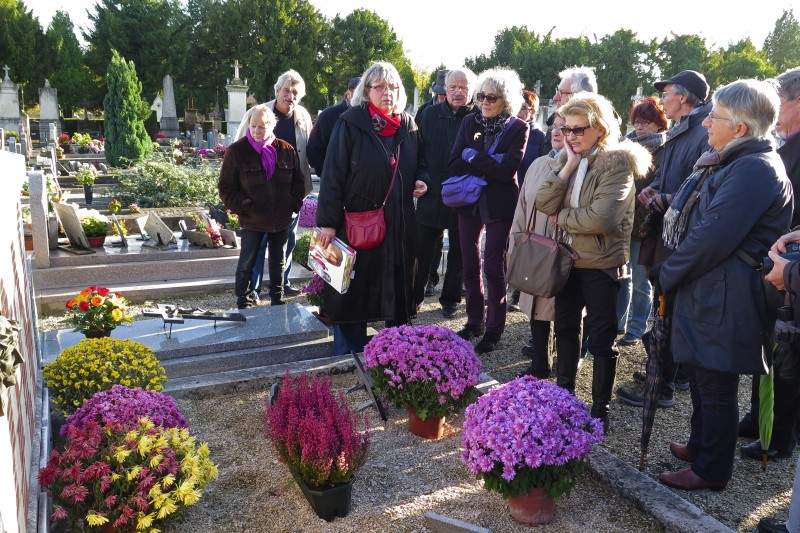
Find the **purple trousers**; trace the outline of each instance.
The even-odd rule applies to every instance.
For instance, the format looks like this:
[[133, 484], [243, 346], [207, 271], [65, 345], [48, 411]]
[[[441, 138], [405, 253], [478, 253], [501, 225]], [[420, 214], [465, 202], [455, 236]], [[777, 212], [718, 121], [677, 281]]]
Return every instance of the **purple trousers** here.
[[[507, 292], [505, 278], [506, 265], [505, 256], [512, 222], [511, 218], [484, 224], [479, 214], [473, 216], [459, 213], [458, 218], [466, 300], [467, 324], [471, 326], [485, 326], [487, 333], [503, 334], [507, 311], [506, 301]], [[483, 262], [481, 258], [481, 235], [485, 230], [486, 234]], [[484, 303], [484, 288], [482, 271], [486, 278], [486, 307]]]

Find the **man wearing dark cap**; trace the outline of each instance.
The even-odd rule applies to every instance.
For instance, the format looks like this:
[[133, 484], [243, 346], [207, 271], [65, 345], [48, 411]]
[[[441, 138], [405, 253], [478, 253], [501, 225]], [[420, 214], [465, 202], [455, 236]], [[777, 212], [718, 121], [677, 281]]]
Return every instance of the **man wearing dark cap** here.
[[[710, 89], [703, 74], [690, 70], [685, 70], [665, 80], [656, 82], [654, 86], [661, 94], [660, 102], [673, 125], [666, 135], [667, 139], [663, 151], [663, 159], [655, 174], [653, 182], [636, 197], [656, 216], [663, 215], [683, 181], [691, 175], [693, 167], [701, 155], [709, 149], [707, 131], [701, 124], [711, 110], [712, 104], [707, 102]], [[641, 241], [640, 262], [649, 268], [666, 260], [672, 251], [664, 245], [660, 231], [656, 230]], [[667, 350], [662, 361], [662, 390], [657, 403], [658, 407], [671, 407], [675, 405], [674, 395], [678, 365], [674, 363], [672, 354]], [[636, 406], [643, 406], [643, 391], [629, 387], [621, 387], [617, 389], [617, 397], [624, 402]], [[641, 382], [647, 377], [641, 372], [635, 372], [634, 379]], [[678, 379], [680, 389], [688, 390], [688, 383], [683, 379]]]
[[307, 150], [308, 159], [317, 176], [321, 176], [328, 145], [334, 126], [340, 115], [350, 107], [350, 100], [353, 92], [360, 81], [360, 77], [355, 77], [349, 81], [341, 103], [331, 106], [320, 112], [314, 125], [309, 138]]
[[427, 106], [443, 102], [446, 98], [446, 92], [445, 79], [448, 73], [448, 70], [439, 70], [437, 73], [437, 78], [431, 87], [431, 99], [421, 105], [417, 112], [417, 117]]

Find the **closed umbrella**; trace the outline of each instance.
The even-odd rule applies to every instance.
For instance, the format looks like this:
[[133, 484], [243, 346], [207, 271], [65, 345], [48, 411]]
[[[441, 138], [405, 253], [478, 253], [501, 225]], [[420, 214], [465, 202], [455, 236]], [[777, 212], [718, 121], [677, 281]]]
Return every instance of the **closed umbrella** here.
[[651, 329], [641, 338], [648, 356], [646, 373], [647, 377], [645, 386], [642, 421], [642, 432], [641, 436], [639, 470], [643, 471], [659, 397], [662, 385], [661, 367], [664, 353], [670, 349], [670, 326], [671, 318], [667, 315], [666, 308], [667, 296], [663, 293], [658, 296], [659, 305]]

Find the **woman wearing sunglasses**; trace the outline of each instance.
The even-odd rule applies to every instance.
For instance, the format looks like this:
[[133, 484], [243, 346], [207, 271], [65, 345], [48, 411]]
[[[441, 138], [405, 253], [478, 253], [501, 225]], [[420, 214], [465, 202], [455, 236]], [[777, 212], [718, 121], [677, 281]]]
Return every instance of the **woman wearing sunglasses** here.
[[617, 331], [616, 300], [629, 257], [631, 229], [635, 202], [634, 180], [645, 176], [652, 159], [646, 148], [628, 141], [619, 142], [620, 132], [611, 102], [599, 95], [585, 92], [574, 95], [558, 112], [566, 119], [561, 129], [565, 137], [564, 147], [553, 170], [541, 186], [536, 197], [537, 208], [549, 215], [568, 236], [575, 251], [579, 254], [565, 286], [555, 297], [555, 314], [554, 329], [558, 356], [556, 368], [557, 384], [573, 392], [581, 346], [581, 319], [584, 307], [587, 312], [583, 322], [588, 336], [588, 349], [594, 356], [591, 415], [602, 420], [606, 429], [618, 354], [614, 343]]
[[[522, 103], [522, 84], [514, 71], [506, 69], [492, 69], [481, 74], [476, 85], [475, 100], [481, 111], [464, 116], [451, 153], [448, 169], [450, 176], [473, 175], [481, 178], [487, 182], [477, 202], [468, 206], [457, 208], [466, 295], [467, 324], [458, 333], [461, 337], [470, 340], [483, 335], [476, 347], [478, 354], [494, 350], [504, 330], [506, 313], [505, 252], [519, 190], [516, 173], [523, 155], [528, 133], [528, 125], [515, 117]], [[487, 280], [488, 304], [484, 306], [484, 289], [481, 272], [482, 267]], [[481, 234], [486, 231], [483, 266], [481, 262]]]

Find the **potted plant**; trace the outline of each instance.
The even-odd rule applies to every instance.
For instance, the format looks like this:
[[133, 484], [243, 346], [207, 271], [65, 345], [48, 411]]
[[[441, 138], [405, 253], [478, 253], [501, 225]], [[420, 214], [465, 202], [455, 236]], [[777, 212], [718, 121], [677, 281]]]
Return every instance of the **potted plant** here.
[[66, 520], [70, 531], [79, 531], [82, 524], [89, 527], [86, 531], [105, 531], [128, 532], [154, 530], [183, 508], [193, 505], [199, 500], [205, 487], [218, 476], [217, 466], [209, 459], [208, 443], [197, 441], [186, 428], [167, 428], [155, 426], [149, 418], [142, 417], [133, 430], [116, 421], [102, 425], [90, 420], [83, 428], [73, 425], [68, 429], [66, 446], [63, 452], [52, 451], [47, 464], [39, 473], [39, 483], [49, 490], [56, 502], [52, 516], [57, 520]]
[[310, 196], [304, 199], [300, 210], [298, 216], [299, 217], [298, 224], [301, 227], [311, 228], [316, 227], [316, 215], [318, 202], [316, 197]]
[[549, 523], [553, 517], [555, 500], [568, 493], [581, 477], [593, 445], [603, 440], [602, 420], [591, 417], [585, 404], [566, 390], [549, 381], [539, 380], [532, 376], [523, 376], [493, 388], [466, 409], [462, 441], [462, 460], [479, 479], [483, 479], [486, 489], [496, 491], [508, 500], [512, 518], [528, 526]]
[[324, 306], [324, 290], [325, 282], [320, 276], [314, 273], [310, 282], [303, 287], [301, 291], [305, 296], [310, 305], [315, 306], [319, 309], [312, 312], [322, 323], [331, 328], [332, 323], [325, 313], [323, 306]]
[[122, 323], [131, 324], [132, 315], [126, 314], [128, 302], [120, 293], [112, 292], [106, 287], [91, 286], [82, 290], [72, 298], [66, 302], [65, 307], [72, 312], [65, 321], [75, 326], [74, 331], [80, 331], [90, 338], [108, 337], [113, 329]]
[[157, 427], [171, 427], [188, 428], [188, 423], [185, 417], [178, 407], [175, 399], [171, 396], [157, 392], [116, 384], [109, 389], [95, 393], [67, 418], [60, 431], [62, 437], [66, 436], [70, 427], [85, 428], [90, 421], [103, 425], [118, 422], [127, 430], [132, 430], [136, 428], [139, 420], [146, 415]]
[[150, 348], [135, 341], [108, 338], [85, 339], [74, 346], [63, 350], [55, 360], [44, 367], [43, 374], [45, 382], [51, 393], [52, 400], [65, 415], [71, 414], [97, 392], [107, 390], [117, 384], [149, 390], [161, 391], [166, 380], [166, 372]]
[[295, 247], [292, 254], [293, 261], [301, 265], [308, 270], [311, 270], [308, 264], [308, 259], [310, 247], [311, 235], [309, 231], [297, 237]]
[[62, 146], [58, 146], [56, 149], [57, 159], [64, 159], [64, 156], [65, 150]]
[[442, 438], [445, 416], [462, 409], [475, 395], [481, 368], [481, 361], [477, 356], [471, 343], [461, 338], [448, 328], [428, 325], [414, 326], [404, 326], [381, 329], [366, 345], [364, 351], [364, 367], [368, 369], [376, 390], [398, 407], [406, 406], [409, 417], [409, 428], [411, 432], [425, 438]]
[[108, 218], [101, 214], [96, 210], [79, 210], [78, 215], [83, 230], [86, 235], [91, 247], [102, 247], [108, 232], [109, 221]]
[[[275, 396], [267, 399], [264, 417], [266, 438], [271, 441], [279, 457], [287, 466], [314, 510], [320, 518], [330, 521], [336, 516], [344, 517], [349, 511], [353, 479], [358, 469], [364, 464], [369, 446], [369, 434], [358, 430], [358, 419], [346, 404], [343, 393], [334, 394], [330, 378], [326, 376], [315, 376], [311, 378], [305, 373], [291, 377], [287, 370], [280, 388]], [[364, 426], [369, 424], [365, 417]]]
[[86, 205], [91, 205], [93, 200], [93, 184], [95, 183], [97, 176], [97, 171], [93, 164], [87, 163], [78, 163], [78, 170], [74, 177], [79, 184], [83, 185]]
[[72, 138], [72, 143], [77, 145], [77, 153], [82, 154], [89, 153], [90, 149], [89, 146], [92, 141], [90, 134], [83, 134], [76, 132]]
[[226, 216], [227, 218], [226, 227], [231, 230], [238, 233], [241, 228], [239, 222], [239, 216], [235, 213], [233, 213], [230, 209], [226, 209]]
[[107, 206], [108, 211], [112, 213], [118, 213], [122, 208], [122, 203], [117, 199], [115, 198], [111, 200]]

